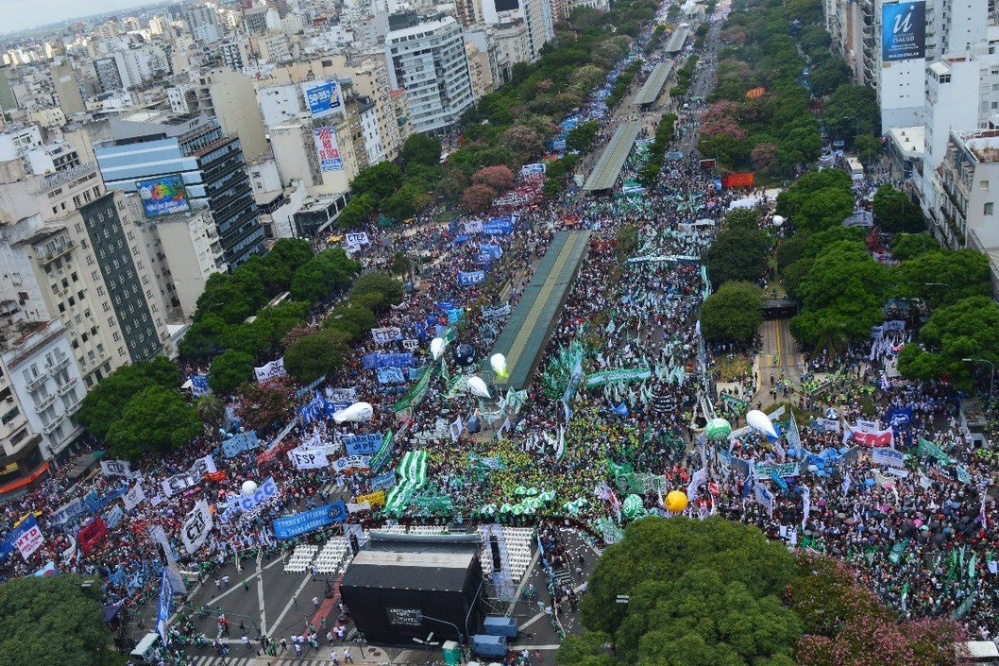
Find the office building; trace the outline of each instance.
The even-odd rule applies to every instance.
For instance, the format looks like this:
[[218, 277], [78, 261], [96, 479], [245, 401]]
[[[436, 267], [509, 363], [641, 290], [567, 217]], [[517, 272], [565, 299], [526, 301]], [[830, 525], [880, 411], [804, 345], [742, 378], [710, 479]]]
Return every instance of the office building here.
[[75, 70], [69, 63], [50, 68], [50, 73], [58, 100], [59, 107], [67, 118], [74, 114], [86, 112]]
[[[238, 137], [225, 135], [217, 119], [210, 119], [205, 116], [177, 116], [167, 113], [146, 111], [110, 121], [114, 141], [97, 147], [95, 153], [101, 173], [108, 188], [127, 192], [141, 191], [139, 196], [150, 197], [152, 190], [168, 190], [175, 193], [174, 201], [165, 205], [147, 208], [147, 215], [168, 214], [206, 207], [210, 209], [224, 252], [225, 263], [231, 268], [237, 267], [253, 256], [264, 252], [263, 235], [246, 171], [241, 143]], [[145, 189], [140, 190], [139, 183], [145, 184]]]
[[461, 27], [453, 17], [438, 15], [422, 19], [411, 11], [390, 15], [390, 29], [385, 38], [386, 57], [389, 67], [389, 77], [393, 89], [406, 89], [409, 107], [409, 122], [414, 133], [442, 132], [452, 128], [474, 101], [469, 69]]
[[218, 13], [214, 7], [205, 5], [195, 5], [184, 8], [183, 17], [187, 22], [190, 33], [194, 40], [201, 44], [208, 44], [218, 41], [223, 35], [223, 31], [219, 22]]

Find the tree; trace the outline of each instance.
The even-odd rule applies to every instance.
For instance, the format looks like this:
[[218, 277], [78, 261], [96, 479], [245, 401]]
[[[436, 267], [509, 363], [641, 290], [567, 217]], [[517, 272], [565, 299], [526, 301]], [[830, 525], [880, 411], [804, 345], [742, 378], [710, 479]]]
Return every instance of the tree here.
[[483, 185], [472, 185], [466, 189], [462, 195], [462, 205], [468, 212], [472, 213], [479, 212], [487, 208], [497, 196], [497, 191]]
[[215, 358], [211, 364], [208, 379], [210, 387], [215, 394], [225, 394], [230, 393], [244, 383], [253, 379], [254, 357], [246, 353], [233, 350], [230, 350]]
[[114, 423], [119, 420], [127, 404], [138, 394], [147, 388], [157, 386], [176, 391], [180, 384], [179, 368], [175, 364], [164, 357], [158, 357], [152, 361], [131, 366], [122, 366], [100, 382], [84, 397], [76, 417], [79, 423], [98, 439], [104, 439]]
[[600, 128], [600, 124], [594, 121], [590, 121], [579, 124], [566, 135], [566, 149], [569, 151], [577, 151], [583, 153], [589, 152], [595, 144], [596, 138]]
[[262, 434], [280, 427], [294, 417], [295, 400], [294, 395], [296, 387], [290, 377], [277, 377], [262, 384], [255, 382], [248, 382], [240, 388], [235, 412], [242, 428]]
[[854, 144], [854, 148], [858, 155], [858, 158], [866, 169], [875, 166], [882, 150], [882, 145], [880, 139], [873, 135], [867, 134], [863, 134], [855, 138]]
[[821, 231], [842, 225], [843, 221], [853, 213], [855, 204], [855, 198], [851, 192], [836, 188], [824, 188], [810, 194], [800, 206], [792, 221], [796, 228], [814, 231]]
[[266, 256], [267, 261], [281, 266], [287, 276], [286, 284], [290, 285], [291, 277], [295, 271], [313, 257], [314, 253], [308, 240], [295, 238], [283, 238], [276, 241], [271, 250]]
[[122, 411], [121, 416], [109, 429], [106, 439], [111, 456], [134, 460], [152, 449], [163, 451], [183, 446], [204, 432], [204, 425], [191, 405], [187, 403], [176, 389], [168, 389], [154, 384], [132, 398]]
[[778, 195], [775, 212], [794, 221], [801, 208], [815, 192], [827, 189], [841, 190], [847, 194], [851, 194], [852, 181], [850, 175], [840, 169], [827, 169], [820, 171], [812, 171], [805, 174], [789, 187]]
[[335, 307], [322, 323], [322, 328], [340, 331], [350, 342], [357, 342], [363, 339], [374, 328], [378, 325], [377, 317], [370, 309], [351, 303]]
[[545, 138], [534, 129], [521, 125], [515, 125], [506, 131], [503, 136], [503, 145], [507, 146], [517, 157], [522, 164], [541, 154]]
[[368, 194], [376, 205], [397, 190], [400, 186], [402, 179], [402, 170], [396, 165], [390, 162], [383, 162], [374, 166], [362, 169], [350, 184], [350, 190], [355, 197]]
[[337, 219], [338, 226], [345, 229], [350, 229], [362, 226], [368, 223], [376, 210], [376, 203], [373, 197], [369, 194], [364, 194], [352, 197]]
[[210, 276], [202, 293], [197, 302], [196, 322], [207, 315], [216, 314], [227, 324], [239, 324], [267, 302], [264, 285], [259, 274], [251, 268], [245, 270], [241, 267], [231, 274], [215, 273]]
[[198, 416], [201, 420], [213, 430], [220, 428], [225, 422], [225, 406], [219, 398], [209, 393], [198, 398], [195, 403], [195, 409]]
[[754, 282], [761, 277], [766, 268], [767, 242], [762, 232], [737, 228], [720, 232], [716, 240], [704, 254], [704, 259], [712, 285], [720, 285], [730, 281], [745, 281]]
[[755, 146], [750, 153], [750, 157], [754, 171], [764, 175], [773, 175], [777, 170], [779, 166], [778, 153], [778, 146], [772, 143], [760, 143]]
[[755, 209], [743, 208], [735, 208], [727, 212], [722, 220], [722, 230], [741, 229], [754, 232], [759, 231], [760, 227], [760, 215]]
[[431, 196], [414, 183], [407, 182], [393, 194], [382, 201], [380, 206], [382, 213], [398, 221], [410, 218], [425, 210], [432, 202]]
[[757, 285], [746, 282], [726, 282], [702, 304], [700, 315], [702, 329], [705, 339], [714, 342], [745, 342], [753, 339], [763, 321], [763, 309], [762, 292]]
[[925, 222], [919, 205], [913, 203], [909, 196], [897, 190], [890, 185], [882, 185], [875, 193], [872, 204], [875, 220], [881, 230], [890, 233], [902, 232], [917, 233], [925, 230]]
[[832, 138], [846, 141], [851, 144], [856, 136], [865, 134], [880, 135], [880, 113], [875, 90], [864, 86], [845, 84], [838, 87], [830, 96], [823, 109], [823, 117], [828, 133]]
[[110, 650], [111, 638], [108, 626], [104, 621], [100, 595], [100, 583], [82, 588], [84, 578], [78, 575], [62, 574], [57, 576], [12, 578], [0, 586], [0, 662], [7, 666], [104, 666], [112, 663]]
[[222, 351], [220, 337], [231, 327], [219, 315], [209, 314], [197, 320], [191, 325], [178, 345], [178, 351], [181, 357], [187, 360], [198, 362], [211, 359]]
[[937, 309], [919, 332], [919, 344], [907, 344], [899, 354], [898, 367], [900, 373], [907, 378], [934, 381], [946, 376], [961, 387], [970, 388], [972, 364], [962, 362], [962, 358], [981, 358], [999, 365], [999, 307], [990, 297], [979, 296], [964, 299], [951, 306]]
[[893, 259], [904, 262], [926, 252], [938, 249], [940, 247], [938, 241], [928, 234], [917, 234], [901, 233], [895, 235], [892, 240], [891, 248], [890, 248]]
[[611, 637], [604, 632], [584, 631], [580, 636], [568, 635], [561, 644], [556, 655], [556, 666], [613, 666], [617, 662], [608, 654], [606, 646], [611, 643]]
[[406, 139], [402, 151], [402, 158], [408, 169], [412, 165], [438, 166], [442, 152], [441, 141], [435, 137], [425, 134], [412, 134]]
[[[793, 558], [781, 544], [768, 541], [758, 529], [716, 518], [696, 522], [680, 517], [668, 520], [651, 517], [629, 524], [624, 541], [606, 549], [588, 584], [588, 593], [581, 602], [581, 620], [586, 630], [605, 632], [613, 637], [618, 656], [624, 663], [677, 665], [696, 664], [724, 664], [741, 665], [790, 656], [792, 647], [802, 632], [800, 621], [782, 606], [779, 599], [795, 570]], [[629, 604], [616, 604], [617, 595], [628, 595]], [[783, 659], [774, 663], [791, 664]]]
[[497, 192], [502, 192], [510, 189], [514, 184], [515, 176], [508, 166], [492, 166], [481, 169], [474, 174], [472, 178], [472, 182], [477, 185], [483, 185]]
[[320, 253], [307, 262], [296, 272], [291, 285], [291, 295], [293, 299], [312, 303], [326, 302], [349, 284], [351, 277], [359, 271], [360, 265], [349, 259], [343, 248], [334, 248]]
[[326, 329], [301, 339], [288, 347], [284, 355], [286, 371], [300, 383], [307, 384], [324, 375], [331, 376], [341, 369], [349, 352], [346, 335], [337, 329]]
[[349, 293], [350, 300], [356, 301], [369, 294], [377, 294], [381, 296], [381, 301], [386, 309], [391, 305], [398, 305], [402, 300], [405, 291], [403, 283], [384, 273], [372, 272], [360, 276], [354, 283]]
[[849, 84], [851, 73], [849, 68], [841, 58], [831, 57], [817, 67], [810, 73], [809, 80], [814, 94], [819, 97], [823, 97], [831, 93], [844, 84]]
[[895, 295], [904, 298], [921, 298], [934, 309], [946, 305], [953, 305], [963, 299], [975, 296], [988, 296], [992, 295], [991, 274], [988, 256], [971, 249], [963, 249], [956, 252], [940, 248], [934, 244], [931, 250], [902, 262], [894, 271], [896, 283]]

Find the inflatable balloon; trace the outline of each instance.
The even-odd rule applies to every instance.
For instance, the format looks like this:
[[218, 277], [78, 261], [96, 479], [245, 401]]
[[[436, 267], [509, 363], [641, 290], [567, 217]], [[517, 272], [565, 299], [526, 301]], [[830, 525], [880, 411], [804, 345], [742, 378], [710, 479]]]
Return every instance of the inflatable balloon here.
[[435, 361], [440, 358], [447, 344], [443, 338], [437, 337], [432, 340], [430, 344], [430, 349], [432, 356]]
[[688, 499], [684, 492], [675, 490], [668, 493], [665, 502], [665, 508], [671, 513], [677, 514], [682, 512], [688, 507]]
[[373, 409], [370, 403], [363, 402], [357, 402], [346, 408], [338, 411], [334, 413], [333, 418], [336, 423], [369, 421], [373, 415]]
[[635, 494], [631, 494], [626, 497], [622, 504], [622, 515], [628, 519], [634, 519], [646, 516], [646, 514], [641, 497]]
[[475, 361], [475, 353], [473, 348], [469, 345], [465, 344], [460, 344], [455, 350], [454, 356], [457, 363], [465, 367], [471, 366]]
[[506, 360], [504, 354], [496, 353], [490, 359], [490, 364], [495, 373], [498, 378], [503, 379], [508, 378], [509, 374], [507, 371]]
[[771, 439], [775, 440], [779, 437], [776, 430], [767, 415], [761, 411], [757, 410], [750, 410], [747, 415], [747, 423], [752, 429], [762, 434]]
[[258, 488], [258, 484], [251, 480], [248, 480], [242, 483], [241, 490], [242, 495], [249, 497], [252, 497]]
[[726, 420], [722, 418], [716, 418], [709, 421], [706, 426], [705, 433], [709, 441], [723, 441], [727, 439], [732, 432], [731, 424]]
[[467, 390], [476, 396], [484, 398], [490, 398], [490, 394], [484, 381], [480, 377], [473, 376], [467, 380]]

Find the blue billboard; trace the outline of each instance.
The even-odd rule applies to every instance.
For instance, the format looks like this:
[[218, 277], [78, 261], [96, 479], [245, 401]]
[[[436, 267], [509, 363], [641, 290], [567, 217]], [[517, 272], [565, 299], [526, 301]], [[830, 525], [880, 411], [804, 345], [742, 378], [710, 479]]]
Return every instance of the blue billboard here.
[[189, 211], [190, 205], [183, 180], [180, 175], [169, 175], [136, 182], [136, 186], [146, 216], [151, 218]]
[[338, 81], [322, 82], [310, 81], [301, 85], [306, 104], [313, 118], [319, 118], [342, 111], [342, 97]]
[[886, 4], [882, 6], [882, 62], [890, 62], [925, 58], [925, 29], [926, 23], [925, 2], [921, 0], [917, 2]]

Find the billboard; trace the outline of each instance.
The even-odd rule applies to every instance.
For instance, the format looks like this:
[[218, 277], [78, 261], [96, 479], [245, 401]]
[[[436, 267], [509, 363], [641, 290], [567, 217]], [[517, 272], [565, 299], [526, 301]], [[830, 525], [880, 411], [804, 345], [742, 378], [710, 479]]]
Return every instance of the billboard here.
[[190, 207], [184, 183], [180, 175], [169, 175], [136, 182], [136, 186], [146, 216], [151, 218], [189, 211]]
[[917, 2], [890, 4], [885, 4], [882, 8], [882, 62], [889, 62], [925, 58], [925, 2], [921, 0]]
[[311, 81], [302, 84], [303, 96], [313, 118], [320, 118], [335, 113], [342, 113], [342, 97], [338, 81], [323, 82]]
[[321, 172], [344, 171], [344, 166], [340, 153], [335, 129], [331, 127], [323, 127], [314, 129], [314, 140], [319, 159]]

